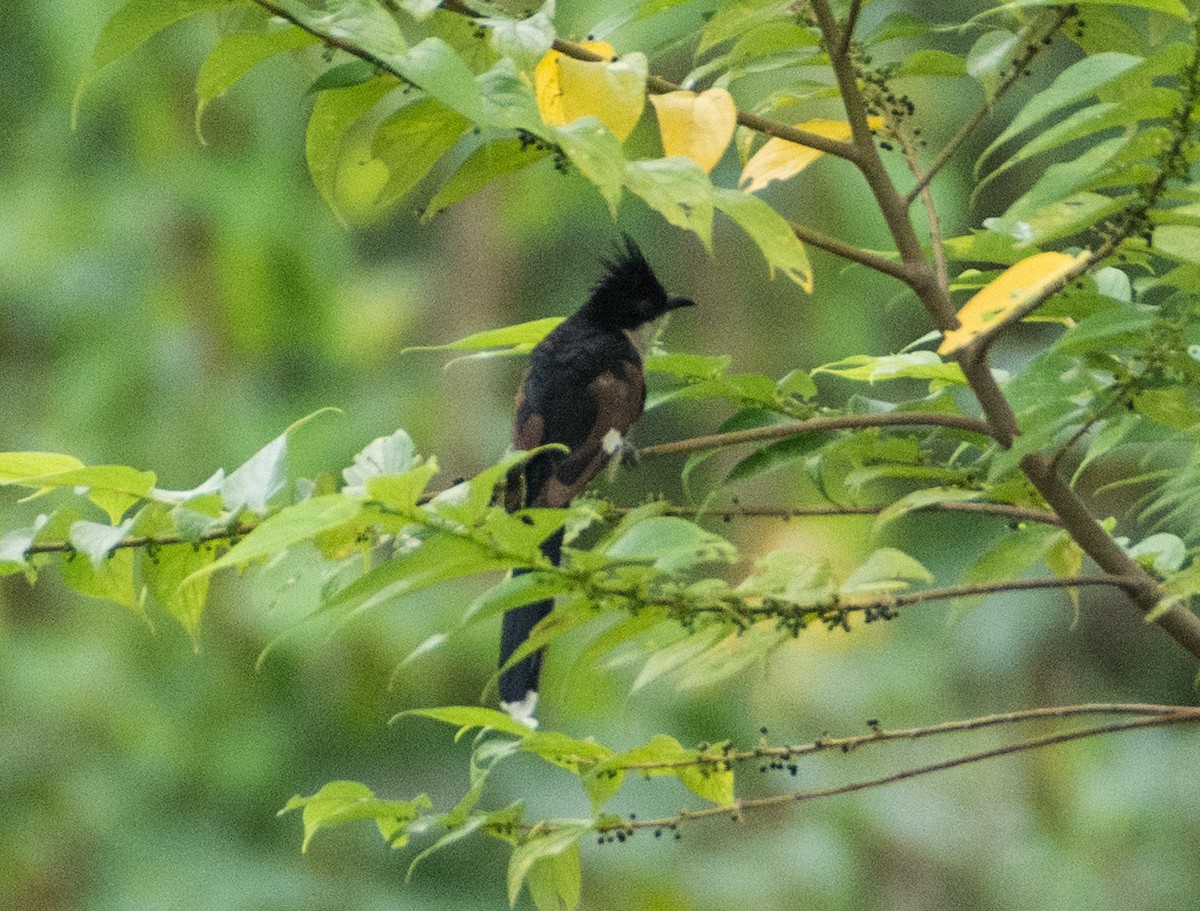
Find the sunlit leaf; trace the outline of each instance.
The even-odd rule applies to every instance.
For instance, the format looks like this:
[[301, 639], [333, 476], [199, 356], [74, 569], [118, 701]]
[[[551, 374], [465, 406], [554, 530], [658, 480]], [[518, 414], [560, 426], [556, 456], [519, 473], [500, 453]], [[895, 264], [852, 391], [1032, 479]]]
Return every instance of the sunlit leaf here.
[[[387, 94], [397, 86], [396, 80], [389, 77], [380, 77], [345, 88], [323, 91], [317, 97], [307, 126], [305, 150], [307, 163], [314, 184], [328, 206], [344, 224], [347, 218], [338, 191], [338, 176], [342, 163], [344, 142], [350, 129]], [[362, 168], [368, 166], [356, 162], [346, 166]], [[382, 181], [377, 181], [379, 191], [387, 179], [385, 174]]]
[[[559, 820], [552, 832], [532, 836], [515, 848], [510, 859], [508, 871], [508, 893], [510, 905], [514, 905], [521, 889], [535, 864], [544, 863], [565, 853], [571, 854], [574, 859], [571, 863], [578, 865], [578, 842], [581, 837], [592, 830], [591, 823]], [[571, 877], [563, 876], [567, 881]]]
[[725, 88], [713, 88], [698, 94], [690, 91], [679, 91], [649, 96], [656, 112], [665, 156], [683, 156], [691, 159], [706, 173], [711, 172], [722, 156], [732, 138], [736, 125], [737, 112], [734, 100]]
[[969, 300], [958, 312], [959, 328], [947, 331], [937, 352], [942, 355], [951, 354], [982, 337], [993, 335], [1003, 326], [1025, 314], [1026, 305], [1054, 286], [1067, 280], [1090, 255], [1085, 252], [1074, 256], [1057, 252], [1045, 252], [1029, 257], [1010, 267]]
[[584, 48], [608, 59], [600, 61], [581, 61], [552, 50], [545, 55], [535, 70], [534, 78], [537, 103], [543, 121], [550, 126], [564, 126], [586, 116], [594, 116], [620, 140], [627, 138], [640, 118], [645, 103], [648, 62], [642, 53], [632, 53], [616, 59], [612, 45], [604, 41], [585, 41], [580, 44]]
[[306, 852], [317, 831], [356, 821], [374, 820], [381, 834], [393, 847], [403, 846], [408, 841], [405, 831], [409, 824], [432, 806], [427, 796], [422, 794], [410, 801], [385, 800], [378, 798], [368, 786], [358, 782], [341, 780], [327, 783], [316, 793], [307, 797], [296, 795], [279, 811], [280, 815], [301, 808], [304, 831], [302, 851]]
[[922, 350], [876, 357], [865, 355], [852, 356], [839, 361], [814, 368], [811, 374], [827, 373], [847, 379], [872, 383], [897, 379], [923, 379], [943, 385], [966, 385], [966, 380], [958, 363], [944, 361], [934, 352]]
[[935, 579], [930, 571], [918, 561], [906, 553], [894, 548], [885, 547], [873, 551], [864, 563], [855, 569], [838, 590], [843, 594], [901, 590], [909, 587], [910, 582], [932, 583]]
[[608, 205], [611, 214], [615, 217], [625, 182], [625, 161], [619, 139], [595, 117], [587, 116], [553, 129], [554, 139], [583, 177], [594, 184]]
[[430, 718], [459, 728], [459, 736], [474, 728], [490, 728], [525, 739], [534, 733], [532, 729], [504, 712], [477, 706], [448, 706], [432, 708], [407, 710], [392, 717], [391, 722], [406, 716], [417, 716]]
[[139, 614], [143, 612], [143, 605], [136, 593], [134, 585], [134, 553], [132, 549], [125, 548], [117, 550], [97, 564], [82, 554], [68, 553], [62, 555], [59, 561], [59, 572], [65, 582], [73, 589], [85, 595], [114, 602]]
[[528, 353], [559, 324], [563, 321], [563, 317], [547, 317], [496, 329], [483, 331], [446, 344], [431, 346], [416, 346], [403, 349], [401, 353], [454, 350], [481, 351], [493, 349], [511, 349], [519, 353]]
[[[748, 194], [764, 188], [773, 181], [790, 179], [825, 154], [819, 150], [776, 137], [769, 139], [754, 155], [746, 165], [739, 179], [739, 186]], [[845, 141], [852, 137], [849, 122], [824, 119], [814, 119], [795, 124], [796, 128], [834, 140]], [[882, 124], [882, 118], [872, 117], [867, 121], [872, 129], [878, 129]]]
[[405, 197], [433, 168], [440, 158], [457, 143], [468, 123], [462, 115], [433, 98], [424, 98], [403, 107], [380, 124], [372, 142], [372, 152], [388, 169], [388, 180], [380, 191], [376, 204], [380, 208], [387, 207]]

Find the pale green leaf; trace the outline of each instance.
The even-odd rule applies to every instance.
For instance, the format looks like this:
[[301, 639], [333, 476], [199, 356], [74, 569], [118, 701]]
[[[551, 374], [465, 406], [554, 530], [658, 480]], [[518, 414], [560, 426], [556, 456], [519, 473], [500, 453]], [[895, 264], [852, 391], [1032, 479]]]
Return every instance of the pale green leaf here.
[[376, 438], [356, 454], [351, 465], [342, 471], [345, 486], [342, 493], [358, 496], [364, 493], [367, 480], [374, 477], [404, 473], [416, 467], [419, 461], [413, 441], [406, 431], [400, 429], [389, 436]]
[[625, 186], [663, 216], [669, 223], [695, 233], [709, 252], [712, 246], [713, 187], [707, 174], [691, 159], [680, 156], [673, 156], [668, 158], [628, 162], [625, 167]]
[[389, 723], [393, 723], [399, 718], [409, 716], [427, 717], [460, 728], [457, 737], [474, 728], [490, 728], [525, 739], [534, 733], [531, 728], [506, 713], [492, 709], [475, 706], [449, 706], [433, 708], [408, 710], [395, 715]]
[[441, 157], [456, 145], [469, 121], [434, 98], [425, 98], [402, 107], [379, 125], [372, 143], [373, 154], [388, 168], [389, 176], [374, 204], [378, 209], [386, 208], [403, 198], [430, 172]]
[[72, 104], [71, 119], [74, 126], [82, 96], [98, 72], [105, 67], [136, 49], [154, 35], [181, 20], [201, 11], [227, 5], [231, 0], [131, 0], [109, 18], [100, 33], [89, 65], [78, 84]]
[[390, 77], [380, 77], [345, 88], [323, 91], [318, 95], [307, 126], [305, 152], [310, 173], [314, 184], [326, 203], [344, 225], [346, 221], [338, 191], [338, 179], [346, 137], [353, 126], [387, 94], [396, 87], [396, 81]]
[[764, 201], [755, 196], [735, 190], [719, 188], [714, 191], [714, 206], [733, 219], [754, 241], [766, 259], [772, 278], [777, 267], [789, 279], [808, 292], [812, 292], [812, 270], [804, 247], [783, 217]]
[[183, 626], [197, 649], [199, 644], [199, 629], [209, 586], [209, 577], [201, 574], [192, 584], [182, 585], [184, 580], [200, 572], [215, 559], [216, 545], [210, 542], [194, 546], [188, 543], [161, 546], [147, 553], [142, 563], [142, 576], [154, 599]]
[[409, 823], [418, 818], [422, 811], [432, 807], [427, 795], [422, 794], [410, 801], [385, 800], [377, 798], [372, 790], [363, 783], [342, 780], [329, 782], [311, 796], [293, 796], [280, 811], [280, 815], [301, 808], [304, 831], [302, 851], [306, 852], [317, 831], [365, 819], [375, 821], [381, 834], [393, 846], [402, 846], [407, 840], [405, 831]]
[[549, 317], [477, 333], [444, 345], [408, 347], [402, 350], [402, 354], [410, 352], [456, 350], [479, 351], [494, 349], [513, 349], [526, 354], [539, 342], [563, 321], [563, 317]]
[[848, 379], [873, 383], [895, 379], [916, 379], [929, 380], [943, 386], [967, 384], [961, 368], [955, 361], [944, 361], [933, 351], [913, 351], [906, 353], [877, 357], [858, 355], [815, 368], [811, 374], [826, 373]]
[[893, 591], [908, 588], [911, 582], [933, 583], [935, 577], [918, 561], [906, 553], [894, 548], [885, 547], [873, 551], [865, 562], [855, 569], [838, 590], [844, 595], [866, 592]]
[[887, 506], [875, 519], [872, 528], [872, 535], [877, 536], [886, 525], [911, 512], [927, 508], [934, 505], [947, 502], [966, 502], [980, 499], [983, 495], [982, 491], [951, 487], [933, 487], [914, 491]]
[[477, 149], [462, 163], [451, 177], [437, 192], [426, 207], [421, 220], [426, 221], [458, 202], [468, 197], [500, 177], [510, 174], [536, 163], [549, 155], [549, 151], [536, 148], [516, 138], [497, 140], [486, 144]]
[[581, 175], [595, 186], [605, 200], [611, 213], [615, 217], [625, 181], [625, 162], [620, 140], [593, 116], [587, 116], [561, 126], [552, 127], [554, 139]]
[[85, 595], [114, 602], [140, 614], [143, 610], [142, 602], [136, 595], [134, 584], [134, 554], [131, 548], [119, 549], [97, 566], [89, 559], [80, 554], [70, 553], [63, 554], [59, 562], [59, 570], [64, 581], [73, 589]]
[[555, 820], [555, 829], [549, 833], [532, 836], [515, 848], [510, 859], [508, 871], [508, 893], [510, 905], [514, 905], [521, 889], [535, 864], [570, 851], [576, 852], [575, 864], [578, 862], [578, 840], [592, 828], [589, 823]]
[[290, 24], [272, 23], [264, 31], [230, 34], [222, 38], [209, 54], [199, 70], [196, 87], [197, 103], [195, 114], [195, 129], [200, 142], [204, 142], [201, 125], [204, 110], [210, 102], [226, 93], [229, 89], [261, 62], [275, 55], [317, 43], [317, 38], [309, 33]]

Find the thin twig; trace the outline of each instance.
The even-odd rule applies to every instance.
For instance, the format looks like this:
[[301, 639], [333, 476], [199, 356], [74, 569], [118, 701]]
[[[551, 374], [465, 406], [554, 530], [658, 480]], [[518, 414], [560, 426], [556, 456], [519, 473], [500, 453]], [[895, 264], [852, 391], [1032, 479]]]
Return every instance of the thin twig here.
[[670, 829], [688, 821], [721, 816], [739, 818], [744, 811], [763, 809], [880, 787], [929, 774], [991, 759], [1107, 734], [1200, 721], [1200, 709], [1179, 707], [1163, 714], [1036, 738], [898, 772], [872, 779], [826, 788], [806, 790], [761, 798], [737, 800], [732, 806], [717, 806], [682, 812], [676, 816], [653, 819], [631, 819], [598, 826], [597, 831], [652, 829]]
[[853, 415], [820, 418], [703, 436], [654, 445], [638, 450], [639, 456], [655, 456], [698, 451], [784, 438], [804, 433], [892, 426], [938, 426], [986, 435], [990, 435], [990, 430], [984, 422], [976, 418], [955, 414], [904, 412], [890, 412], [879, 414]]
[[[794, 507], [732, 505], [701, 507], [670, 506], [664, 509], [663, 515], [691, 518], [714, 516], [727, 520], [734, 518], [773, 518], [782, 519], [863, 516], [877, 515], [887, 509], [888, 505], [827, 505]], [[923, 506], [913, 512], [935, 511], [964, 512], [991, 515], [1015, 522], [1033, 522], [1061, 526], [1061, 521], [1056, 514], [1048, 510], [998, 503], [970, 501], [946, 501]], [[622, 507], [602, 505], [601, 509], [605, 516], [622, 516], [640, 507]]]
[[1160, 716], [1178, 713], [1200, 713], [1200, 707], [1148, 704], [1112, 704], [1102, 703], [1047, 707], [1003, 713], [912, 728], [885, 729], [872, 722], [870, 733], [836, 738], [823, 737], [812, 742], [779, 746], [759, 746], [751, 750], [709, 749], [701, 750], [698, 756], [685, 759], [637, 762], [608, 766], [629, 771], [646, 771], [768, 759], [786, 761], [832, 750], [847, 753], [868, 745], [900, 740], [916, 740], [945, 734], [968, 732], [996, 726], [1042, 720], [1095, 715], [1127, 715]]
[[1034, 25], [1017, 40], [1026, 42], [1025, 50], [1004, 75], [992, 96], [984, 101], [963, 124], [957, 133], [943, 147], [933, 163], [923, 175], [918, 175], [917, 183], [904, 195], [905, 205], [910, 205], [917, 196], [922, 193], [932, 180], [950, 161], [961, 146], [993, 109], [995, 104], [1018, 80], [1043, 45], [1044, 39], [1055, 33], [1070, 16], [1069, 7], [1064, 5], [1055, 11], [1047, 28], [1039, 29]]

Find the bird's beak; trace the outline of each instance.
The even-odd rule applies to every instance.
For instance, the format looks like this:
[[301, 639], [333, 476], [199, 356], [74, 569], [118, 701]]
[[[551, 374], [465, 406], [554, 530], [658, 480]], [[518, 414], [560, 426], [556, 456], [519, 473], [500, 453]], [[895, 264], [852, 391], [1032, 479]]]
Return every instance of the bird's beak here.
[[681, 297], [671, 297], [668, 301], [668, 310], [672, 310], [685, 307], [695, 306], [695, 302], [693, 300]]

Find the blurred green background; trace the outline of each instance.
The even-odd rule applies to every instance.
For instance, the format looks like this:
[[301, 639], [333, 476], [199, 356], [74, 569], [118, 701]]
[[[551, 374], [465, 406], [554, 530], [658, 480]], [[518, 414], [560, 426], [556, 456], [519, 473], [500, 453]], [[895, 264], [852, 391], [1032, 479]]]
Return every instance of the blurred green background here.
[[[444, 367], [441, 356], [398, 351], [534, 317], [571, 311], [623, 229], [641, 243], [671, 290], [699, 301], [665, 336], [672, 349], [734, 356], [735, 370], [780, 374], [858, 353], [892, 352], [928, 330], [921, 313], [895, 286], [815, 252], [817, 294], [769, 280], [756, 249], [723, 224], [712, 256], [628, 198], [615, 226], [598, 196], [547, 168], [505, 182], [422, 226], [413, 213], [424, 191], [386, 223], [344, 231], [315, 195], [303, 162], [305, 61], [271, 59], [206, 113], [204, 146], [193, 131], [195, 72], [216, 33], [201, 22], [176, 28], [100, 76], [84, 101], [77, 130], [69, 129], [70, 99], [112, 2], [85, 0], [69, 6], [11, 0], [0, 11], [0, 305], [0, 449], [67, 451], [93, 464], [120, 463], [157, 471], [161, 487], [187, 488], [242, 461], [299, 417], [325, 405], [339, 407], [295, 436], [293, 474], [337, 473], [367, 441], [403, 426], [448, 477], [472, 474], [503, 454], [520, 362], [490, 361]], [[437, 590], [328, 633], [295, 628], [320, 579], [301, 561], [215, 584], [198, 652], [170, 617], [152, 613], [153, 628], [121, 608], [76, 597], [47, 570], [35, 589], [13, 576], [0, 583], [0, 907], [34, 911], [69, 909], [340, 909], [502, 907], [506, 850], [472, 840], [432, 857], [404, 884], [409, 852], [389, 852], [367, 824], [324, 834], [301, 856], [299, 818], [274, 816], [289, 796], [347, 777], [399, 798], [424, 790], [444, 809], [466, 788], [466, 748], [432, 721], [386, 719], [407, 707], [475, 703], [494, 666], [495, 626], [455, 635], [446, 647], [396, 672], [397, 663], [430, 633], [450, 629], [485, 580]], [[1200, 881], [1200, 794], [1194, 785], [1198, 735], [1182, 729], [1119, 735], [966, 768], [905, 785], [687, 830], [681, 842], [584, 847], [584, 908], [1168, 909], [1193, 907]], [[1078, 629], [1063, 597], [1031, 594], [995, 599], [953, 625], [940, 605], [846, 635], [815, 630], [734, 681], [680, 695], [663, 684], [629, 695], [632, 670], [580, 671], [571, 658], [585, 638], [557, 647], [548, 667], [545, 725], [626, 748], [661, 730], [687, 743], [728, 738], [752, 744], [765, 724], [777, 742], [861, 731], [868, 717], [896, 727], [1045, 704], [1103, 701], [1192, 702], [1192, 665], [1166, 637], [1145, 628], [1117, 596], [1087, 592]], [[860, 185], [825, 160], [779, 192], [809, 223], [872, 247], [886, 243]], [[746, 555], [785, 545], [827, 555], [842, 569], [861, 559], [866, 521], [725, 525]], [[924, 515], [899, 522], [892, 537], [949, 581], [998, 528], [986, 521]], [[998, 743], [1004, 733], [807, 760], [798, 782], [815, 788]], [[491, 805], [525, 797], [533, 814], [584, 815], [587, 805], [569, 777], [529, 759], [497, 772]], [[978, 98], [917, 79], [910, 87], [931, 144], [951, 133]], [[652, 412], [636, 431], [642, 444], [711, 431], [729, 412], [706, 402]], [[951, 234], [995, 212], [1019, 192], [1021, 176], [966, 211], [967, 168], [937, 182]], [[691, 802], [677, 783], [632, 783], [613, 805], [615, 812], [666, 813]], [[679, 461], [626, 471], [612, 495], [631, 503], [653, 490], [678, 496]], [[802, 484], [798, 467], [738, 491], [744, 502], [773, 502]], [[745, 793], [770, 793], [796, 784], [745, 771]], [[564, 4], [566, 22], [595, 22], [601, 3]], [[0, 502], [6, 528], [45, 506]], [[851, 387], [824, 380], [822, 400], [841, 404]], [[293, 631], [255, 669], [260, 651], [285, 631]], [[679, 76], [686, 61], [667, 56], [660, 71]]]

